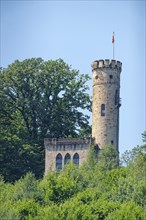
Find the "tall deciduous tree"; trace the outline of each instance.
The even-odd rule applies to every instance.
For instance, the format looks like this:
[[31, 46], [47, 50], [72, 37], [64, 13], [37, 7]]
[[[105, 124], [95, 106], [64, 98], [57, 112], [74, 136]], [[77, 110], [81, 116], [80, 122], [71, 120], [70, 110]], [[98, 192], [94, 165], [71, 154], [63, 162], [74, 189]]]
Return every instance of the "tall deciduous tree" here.
[[43, 172], [43, 162], [44, 154], [43, 139], [46, 137], [61, 137], [65, 138], [69, 136], [75, 137], [78, 136], [79, 130], [89, 130], [88, 116], [83, 113], [84, 109], [91, 111], [91, 103], [86, 82], [90, 79], [87, 74], [79, 74], [79, 71], [73, 69], [62, 60], [63, 59], [45, 61], [40, 58], [33, 58], [31, 59], [27, 59], [21, 62], [17, 60], [5, 69], [2, 69], [0, 73], [0, 121], [1, 125], [0, 130], [0, 143], [2, 151], [1, 158], [3, 169], [1, 172], [4, 176], [7, 172], [7, 179], [11, 179], [10, 175], [14, 172], [14, 179], [19, 177], [28, 171], [34, 171], [39, 177]]

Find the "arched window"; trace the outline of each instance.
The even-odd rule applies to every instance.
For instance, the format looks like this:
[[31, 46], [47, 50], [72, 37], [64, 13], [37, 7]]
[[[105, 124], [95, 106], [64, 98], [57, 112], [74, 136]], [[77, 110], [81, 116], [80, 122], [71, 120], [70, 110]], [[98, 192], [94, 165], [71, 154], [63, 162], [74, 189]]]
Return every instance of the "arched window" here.
[[73, 157], [73, 163], [78, 166], [79, 166], [79, 154], [77, 153], [75, 153]]
[[64, 160], [64, 164], [67, 164], [71, 159], [71, 157], [69, 153], [68, 152], [65, 156]]
[[105, 104], [102, 104], [101, 107], [101, 116], [105, 116]]
[[56, 168], [57, 170], [61, 170], [62, 168], [62, 155], [59, 153], [56, 157]]

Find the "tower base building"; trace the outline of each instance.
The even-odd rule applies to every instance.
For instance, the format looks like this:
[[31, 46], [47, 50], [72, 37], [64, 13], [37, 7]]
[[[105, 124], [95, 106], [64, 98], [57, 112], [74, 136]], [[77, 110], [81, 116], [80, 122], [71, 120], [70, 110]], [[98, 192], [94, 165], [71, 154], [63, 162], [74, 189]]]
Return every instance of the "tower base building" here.
[[122, 63], [118, 61], [114, 60], [96, 60], [91, 64], [93, 76], [92, 92], [93, 90], [92, 99], [92, 138], [82, 138], [78, 139], [74, 138], [58, 139], [54, 138], [52, 139], [44, 138], [45, 152], [45, 176], [48, 172], [62, 169], [66, 163], [70, 161], [79, 166], [87, 159], [87, 153], [90, 145], [93, 144], [101, 149], [107, 145], [113, 145], [119, 152], [119, 109], [121, 105], [120, 92], [120, 75], [122, 68]]

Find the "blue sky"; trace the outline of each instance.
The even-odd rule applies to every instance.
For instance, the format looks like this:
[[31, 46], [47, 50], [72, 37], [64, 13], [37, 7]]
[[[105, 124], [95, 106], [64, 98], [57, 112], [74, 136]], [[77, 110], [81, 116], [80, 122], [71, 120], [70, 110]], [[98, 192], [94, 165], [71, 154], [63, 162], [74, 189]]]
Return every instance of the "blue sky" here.
[[[141, 0], [135, 1], [57, 1], [15, 1], [1, 0], [1, 39], [0, 66], [6, 67], [16, 59], [21, 60], [33, 57], [41, 57], [46, 60], [62, 58], [67, 63], [71, 65], [73, 69], [77, 69], [82, 73], [88, 73], [92, 78], [91, 66], [91, 62], [98, 59], [112, 59], [112, 44], [111, 42], [113, 30], [115, 33], [115, 59], [121, 61], [123, 65], [121, 76], [121, 90], [122, 106], [120, 109], [120, 140], [119, 144], [121, 153], [134, 147], [142, 144], [141, 134], [146, 130], [145, 123], [146, 118], [145, 115], [145, 98], [146, 87], [145, 82], [146, 78], [145, 59], [146, 47], [145, 24], [146, 14], [145, 10], [146, 2]], [[90, 88], [89, 94], [92, 95], [92, 80], [88, 83]]]

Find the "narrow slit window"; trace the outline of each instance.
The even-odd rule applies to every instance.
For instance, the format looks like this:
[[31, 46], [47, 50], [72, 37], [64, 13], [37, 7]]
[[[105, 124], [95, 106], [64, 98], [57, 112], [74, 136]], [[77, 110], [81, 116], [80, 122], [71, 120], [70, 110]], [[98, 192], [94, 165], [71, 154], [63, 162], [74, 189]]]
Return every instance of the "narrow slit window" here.
[[115, 105], [116, 105], [120, 104], [118, 103], [119, 101], [118, 94], [118, 90], [116, 90], [115, 95]]
[[105, 104], [102, 104], [101, 107], [101, 116], [105, 116]]

